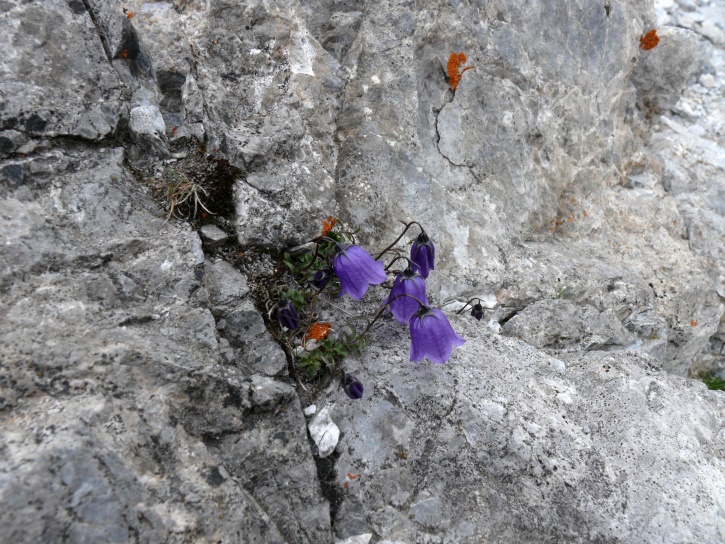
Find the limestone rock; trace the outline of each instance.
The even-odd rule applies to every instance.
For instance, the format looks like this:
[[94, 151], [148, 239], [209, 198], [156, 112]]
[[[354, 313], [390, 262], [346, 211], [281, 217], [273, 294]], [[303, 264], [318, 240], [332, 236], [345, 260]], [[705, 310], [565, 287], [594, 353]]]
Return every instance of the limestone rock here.
[[225, 244], [230, 237], [220, 228], [214, 225], [204, 225], [200, 230], [201, 237], [203, 242], [210, 250], [221, 246]]
[[4, 1], [0, 15], [0, 48], [3, 52], [3, 69], [0, 76], [0, 93], [4, 104], [0, 112], [0, 124], [3, 130], [16, 130], [29, 137], [51, 138], [58, 136], [76, 136], [90, 140], [100, 140], [110, 135], [115, 129], [126, 107], [122, 100], [122, 85], [115, 71], [111, 68], [92, 20], [82, 1], [50, 0], [30, 3], [17, 0]]
[[321, 458], [326, 458], [336, 449], [340, 435], [340, 430], [330, 417], [330, 408], [326, 406], [317, 413], [308, 424], [308, 428], [312, 439], [317, 447], [318, 451], [317, 455]]
[[[343, 434], [336, 466], [338, 482], [349, 482], [334, 525], [339, 539], [370, 531], [380, 538], [410, 542], [589, 542], [597, 539], [614, 542], [651, 542], [674, 537], [679, 541], [720, 541], [725, 533], [725, 523], [719, 515], [724, 494], [722, 444], [725, 415], [725, 396], [698, 383], [653, 368], [650, 357], [628, 352], [571, 352], [552, 358], [517, 339], [494, 335], [470, 316], [450, 316], [454, 329], [467, 339], [446, 365], [411, 364], [405, 329], [394, 324], [381, 329], [361, 359], [355, 362], [355, 373], [371, 394], [362, 401], [338, 401], [330, 413]], [[347, 473], [360, 475], [348, 481]]]

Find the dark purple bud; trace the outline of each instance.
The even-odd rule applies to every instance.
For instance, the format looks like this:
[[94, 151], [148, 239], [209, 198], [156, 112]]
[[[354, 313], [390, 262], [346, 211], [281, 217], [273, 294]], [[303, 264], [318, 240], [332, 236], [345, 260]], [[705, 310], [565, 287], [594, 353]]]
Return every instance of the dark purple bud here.
[[316, 289], [321, 290], [325, 288], [332, 278], [333, 271], [330, 266], [325, 266], [317, 271], [311, 283]]
[[435, 250], [434, 245], [425, 232], [421, 232], [412, 246], [411, 251], [411, 259], [417, 267], [417, 270], [423, 278], [427, 278], [429, 274], [430, 270], [434, 270]]
[[410, 360], [416, 362], [426, 357], [433, 363], [444, 364], [451, 356], [453, 347], [462, 345], [465, 341], [462, 337], [455, 333], [444, 313], [438, 309], [433, 309], [421, 305], [418, 311], [410, 320], [411, 347]]
[[482, 319], [483, 315], [483, 308], [481, 304], [477, 302], [472, 308], [471, 314], [470, 315], [480, 321]]
[[340, 297], [349, 294], [352, 299], [360, 300], [368, 290], [369, 285], [375, 285], [380, 284], [387, 280], [387, 275], [384, 270], [383, 264], [373, 259], [371, 255], [361, 247], [356, 245], [345, 246], [338, 243], [338, 253], [333, 257], [332, 266], [341, 284]]
[[363, 385], [354, 375], [350, 374], [345, 374], [343, 377], [341, 382], [343, 389], [349, 398], [356, 400], [362, 398], [364, 389]]
[[294, 330], [299, 326], [300, 318], [292, 302], [286, 299], [280, 299], [276, 306], [276, 314], [281, 326], [289, 330]]
[[418, 309], [420, 305], [419, 301], [426, 305], [428, 304], [425, 281], [420, 275], [409, 266], [406, 270], [397, 276], [390, 293], [384, 304], [390, 304], [390, 310], [397, 321], [401, 323], [407, 324]]

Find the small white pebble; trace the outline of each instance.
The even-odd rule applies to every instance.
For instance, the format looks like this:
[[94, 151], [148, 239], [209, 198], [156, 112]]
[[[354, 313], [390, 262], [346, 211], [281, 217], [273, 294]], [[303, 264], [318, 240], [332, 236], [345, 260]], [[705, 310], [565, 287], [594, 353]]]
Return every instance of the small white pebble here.
[[703, 74], [699, 79], [700, 84], [705, 87], [709, 89], [715, 87], [716, 83], [716, 78], [711, 74]]
[[310, 417], [314, 415], [316, 413], [317, 409], [316, 405], [313, 404], [304, 409], [303, 412], [306, 417]]

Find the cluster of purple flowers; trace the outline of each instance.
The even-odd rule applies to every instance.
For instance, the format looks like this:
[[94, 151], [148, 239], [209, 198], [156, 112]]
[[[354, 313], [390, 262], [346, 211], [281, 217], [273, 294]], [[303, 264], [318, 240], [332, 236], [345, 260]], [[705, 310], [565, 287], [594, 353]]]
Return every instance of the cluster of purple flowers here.
[[[411, 255], [407, 268], [396, 277], [391, 291], [384, 304], [388, 306], [396, 320], [410, 326], [411, 340], [410, 359], [416, 363], [426, 357], [433, 363], [443, 364], [451, 357], [453, 347], [461, 345], [466, 341], [454, 331], [444, 313], [437, 309], [430, 309], [426, 290], [425, 279], [434, 268], [435, 254], [435, 247], [425, 232], [421, 232], [411, 248]], [[376, 285], [384, 282], [388, 278], [381, 263], [373, 259], [369, 253], [359, 246], [353, 245], [342, 249], [333, 259], [332, 267], [341, 284], [341, 295], [348, 294], [353, 298], [358, 300], [362, 298], [370, 285]]]
[[[443, 364], [451, 357], [453, 347], [461, 345], [466, 341], [454, 331], [442, 310], [429, 307], [425, 281], [435, 266], [435, 246], [423, 229], [413, 244], [409, 258], [407, 267], [396, 276], [390, 294], [384, 302], [382, 311], [388, 309], [397, 321], [409, 325], [411, 338], [410, 351], [410, 361], [418, 362], [427, 357], [432, 363]], [[348, 295], [355, 300], [362, 299], [371, 285], [379, 285], [387, 280], [388, 276], [382, 263], [374, 258], [364, 248], [354, 244], [350, 245], [335, 241], [334, 252], [326, 265], [317, 270], [310, 282], [316, 289], [323, 290], [335, 276], [340, 282], [340, 296]], [[283, 299], [276, 304], [276, 314], [281, 326], [292, 331], [299, 325], [300, 319], [294, 306], [289, 300]], [[363, 384], [354, 376], [343, 371], [341, 386], [350, 399], [361, 399], [364, 389]]]

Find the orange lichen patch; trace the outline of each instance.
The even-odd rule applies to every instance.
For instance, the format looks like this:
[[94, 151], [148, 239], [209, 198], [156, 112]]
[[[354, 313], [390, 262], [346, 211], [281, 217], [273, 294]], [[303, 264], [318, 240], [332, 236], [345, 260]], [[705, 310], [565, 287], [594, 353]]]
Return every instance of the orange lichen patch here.
[[307, 341], [308, 340], [313, 339], [317, 341], [322, 340], [327, 337], [331, 330], [331, 323], [314, 323], [309, 329], [305, 337]]
[[583, 217], [585, 217], [586, 218], [588, 214], [587, 214], [586, 210], [583, 210], [582, 213]]
[[122, 50], [120, 53], [120, 57], [124, 59], [127, 59], [129, 54], [128, 50]]
[[640, 48], [645, 51], [650, 50], [657, 46], [659, 42], [659, 38], [657, 34], [656, 29], [652, 29], [644, 35], [640, 37]]
[[349, 483], [347, 481], [343, 483], [343, 487], [346, 488], [348, 488]]
[[174, 126], [171, 131], [171, 135], [174, 136], [175, 136], [178, 129], [178, 126]]
[[353, 474], [348, 472], [347, 475], [347, 477], [351, 480], [352, 480], [356, 479], [360, 477], [360, 474]]
[[337, 222], [337, 218], [331, 217], [327, 217], [323, 222], [322, 236], [326, 236], [335, 226]]
[[127, 17], [128, 19], [132, 19], [134, 16], [134, 12], [130, 11], [128, 12], [127, 13]]
[[692, 327], [696, 327], [698, 324], [698, 322], [694, 320], [691, 320], [690, 324]]
[[466, 71], [474, 68], [474, 66], [463, 67], [467, 59], [467, 58], [464, 52], [458, 53], [451, 53], [447, 66], [447, 73], [448, 75], [450, 88], [455, 91], [461, 79], [463, 73]]

